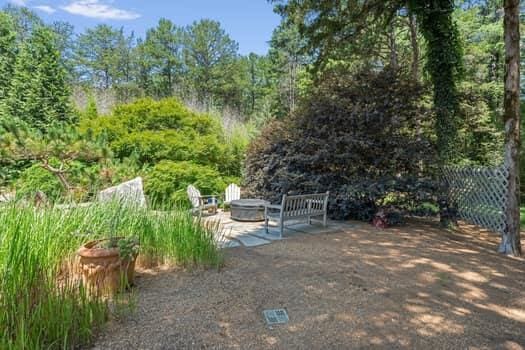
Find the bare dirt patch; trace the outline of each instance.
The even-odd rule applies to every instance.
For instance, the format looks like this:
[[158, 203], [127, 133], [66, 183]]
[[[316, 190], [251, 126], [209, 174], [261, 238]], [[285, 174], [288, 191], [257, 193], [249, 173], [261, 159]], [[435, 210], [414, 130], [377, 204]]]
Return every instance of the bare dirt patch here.
[[[312, 235], [304, 234], [256, 248], [232, 248], [227, 251], [226, 266], [220, 271], [168, 271], [140, 274], [137, 279], [138, 304], [136, 312], [118, 321], [112, 321], [95, 344], [95, 349], [284, 349], [395, 348], [441, 349], [522, 349], [525, 345], [525, 260], [501, 256], [495, 253], [499, 237], [467, 225], [455, 232], [441, 230], [432, 223], [418, 223], [381, 231], [364, 224], [357, 228], [346, 228], [337, 233]], [[263, 309], [285, 308], [291, 320], [288, 324], [269, 327], [263, 322]]]

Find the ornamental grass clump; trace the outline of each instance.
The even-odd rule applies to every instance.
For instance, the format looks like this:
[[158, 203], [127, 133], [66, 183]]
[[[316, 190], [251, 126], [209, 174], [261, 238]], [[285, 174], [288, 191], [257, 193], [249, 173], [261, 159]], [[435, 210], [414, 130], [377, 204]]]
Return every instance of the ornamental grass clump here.
[[[222, 261], [212, 227], [206, 227], [188, 213], [175, 210], [162, 213], [149, 211], [145, 208], [119, 207], [115, 205], [96, 205], [63, 209], [53, 208], [37, 208], [14, 204], [0, 207], [0, 316], [0, 349], [72, 348], [89, 342], [97, 330], [110, 316], [111, 305], [117, 301], [91, 294], [82, 285], [75, 253], [80, 246], [90, 240], [102, 238], [113, 228], [120, 236], [130, 237], [135, 236], [140, 240], [141, 254], [144, 260], [188, 266], [218, 267]], [[114, 217], [118, 211], [119, 219], [116, 228]]]

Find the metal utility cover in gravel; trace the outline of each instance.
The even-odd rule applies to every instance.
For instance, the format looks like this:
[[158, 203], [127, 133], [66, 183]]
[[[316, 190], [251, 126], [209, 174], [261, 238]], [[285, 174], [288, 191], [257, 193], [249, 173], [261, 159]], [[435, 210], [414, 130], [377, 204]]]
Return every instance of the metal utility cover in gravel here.
[[289, 319], [286, 310], [282, 309], [271, 309], [269, 310], [264, 310], [263, 313], [267, 324], [270, 325], [279, 324], [283, 324], [288, 323]]

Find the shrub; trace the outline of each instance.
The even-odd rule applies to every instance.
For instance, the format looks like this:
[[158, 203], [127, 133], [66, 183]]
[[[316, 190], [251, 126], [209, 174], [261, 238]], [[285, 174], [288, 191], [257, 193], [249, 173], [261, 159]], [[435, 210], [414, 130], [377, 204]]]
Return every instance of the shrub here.
[[51, 200], [55, 200], [59, 198], [63, 195], [63, 187], [55, 176], [40, 166], [35, 164], [22, 172], [16, 184], [17, 197], [33, 197], [37, 191], [41, 191]]
[[300, 106], [295, 116], [288, 121], [271, 123], [249, 147], [246, 162], [246, 183], [248, 191], [276, 202], [283, 193], [302, 193], [331, 191], [329, 209], [332, 217], [341, 219], [354, 218], [369, 221], [386, 199], [393, 198], [388, 205], [410, 210], [423, 201], [433, 201], [435, 186], [431, 177], [435, 160], [435, 151], [432, 141], [427, 132], [431, 125], [431, 112], [425, 99], [425, 88], [404, 79], [394, 71], [372, 72], [364, 71], [354, 75], [336, 68], [325, 72]]
[[198, 188], [203, 195], [222, 194], [229, 182], [237, 182], [235, 178], [228, 177], [224, 177], [216, 170], [210, 167], [197, 164], [190, 162], [175, 162], [165, 160], [158, 163], [147, 173], [145, 181], [145, 190], [147, 195], [156, 203], [162, 205], [173, 205], [175, 204], [185, 206], [189, 205], [186, 190], [188, 185], [192, 184]]
[[209, 115], [191, 111], [180, 102], [172, 97], [158, 101], [150, 99], [143, 99], [133, 103], [116, 107], [111, 115], [82, 120], [81, 129], [85, 131], [91, 130], [96, 134], [105, 134], [115, 157], [121, 160], [131, 156], [136, 157], [138, 164], [148, 164], [152, 165], [162, 160], [181, 161], [189, 161], [215, 168], [222, 173], [239, 176], [240, 172], [240, 164], [231, 160], [232, 156], [237, 156], [235, 148], [227, 141], [220, 123], [217, 119]]
[[234, 141], [225, 134], [219, 119], [210, 115], [191, 111], [175, 98], [169, 98], [158, 101], [143, 99], [133, 103], [116, 107], [111, 115], [83, 120], [80, 127], [85, 132], [91, 131], [96, 135], [105, 135], [115, 158], [112, 166], [100, 167], [101, 177], [107, 182], [118, 174], [118, 164], [129, 163], [135, 164], [134, 168], [145, 175], [145, 191], [152, 201], [162, 205], [188, 205], [186, 187], [192, 183], [201, 190], [203, 194], [220, 194], [231, 179], [237, 179], [241, 172], [241, 160], [247, 143]]

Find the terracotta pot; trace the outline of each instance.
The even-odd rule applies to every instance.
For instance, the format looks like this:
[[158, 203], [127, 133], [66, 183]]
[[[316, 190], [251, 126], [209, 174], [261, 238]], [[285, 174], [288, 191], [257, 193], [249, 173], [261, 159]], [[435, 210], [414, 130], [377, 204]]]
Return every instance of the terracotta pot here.
[[136, 254], [130, 258], [122, 259], [119, 253], [119, 248], [110, 248], [96, 247], [102, 243], [110, 239], [102, 239], [89, 242], [83, 245], [77, 252], [80, 258], [79, 260], [81, 268], [83, 282], [92, 292], [106, 294], [114, 294], [122, 288], [129, 285], [133, 285], [134, 281], [134, 277], [135, 263], [137, 256]]

